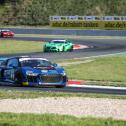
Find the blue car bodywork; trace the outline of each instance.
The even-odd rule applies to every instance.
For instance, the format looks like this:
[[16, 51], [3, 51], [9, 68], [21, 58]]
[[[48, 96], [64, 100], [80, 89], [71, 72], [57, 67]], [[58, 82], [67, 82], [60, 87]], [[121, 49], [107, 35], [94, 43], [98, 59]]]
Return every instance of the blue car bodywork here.
[[49, 61], [46, 59], [40, 58], [22, 57], [12, 57], [14, 58], [9, 58], [5, 61], [4, 62], [0, 67], [0, 80], [1, 84], [7, 85], [24, 86], [50, 86], [61, 87], [65, 87], [67, 82], [67, 77], [65, 72], [63, 68], [59, 67], [55, 64], [53, 64]]

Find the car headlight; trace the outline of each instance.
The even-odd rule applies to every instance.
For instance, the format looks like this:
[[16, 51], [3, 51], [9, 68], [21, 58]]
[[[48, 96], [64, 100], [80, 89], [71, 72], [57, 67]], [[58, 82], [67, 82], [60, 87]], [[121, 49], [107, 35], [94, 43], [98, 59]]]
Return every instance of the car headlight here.
[[64, 76], [67, 74], [64, 72], [60, 73]]

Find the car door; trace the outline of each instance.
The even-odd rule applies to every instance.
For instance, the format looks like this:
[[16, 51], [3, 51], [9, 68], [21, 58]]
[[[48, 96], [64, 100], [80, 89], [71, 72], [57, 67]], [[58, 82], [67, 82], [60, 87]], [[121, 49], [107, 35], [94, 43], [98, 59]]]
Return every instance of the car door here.
[[18, 59], [14, 58], [13, 59], [9, 59], [6, 65], [6, 69], [4, 71], [4, 75], [5, 81], [12, 82], [14, 82], [15, 71], [18, 69], [19, 65]]

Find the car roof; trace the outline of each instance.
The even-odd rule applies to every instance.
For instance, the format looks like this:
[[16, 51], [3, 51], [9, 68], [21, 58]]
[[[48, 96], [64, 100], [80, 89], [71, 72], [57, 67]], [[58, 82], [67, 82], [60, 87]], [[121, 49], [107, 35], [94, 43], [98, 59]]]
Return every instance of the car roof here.
[[3, 31], [11, 31], [8, 29], [1, 29], [0, 31], [2, 32]]
[[68, 40], [52, 40], [51, 42], [57, 41], [66, 42]]
[[43, 58], [33, 58], [27, 57], [29, 58], [19, 58], [19, 61], [32, 60], [44, 60], [49, 61], [47, 59]]
[[[43, 58], [39, 57], [35, 57], [25, 56], [14, 56], [16, 57], [5, 58], [8, 59], [14, 59], [15, 58], [20, 60], [21, 61], [26, 60], [30, 60], [30, 59], [34, 60], [37, 59], [44, 60], [48, 61], [48, 59]], [[0, 59], [2, 59], [1, 57]]]

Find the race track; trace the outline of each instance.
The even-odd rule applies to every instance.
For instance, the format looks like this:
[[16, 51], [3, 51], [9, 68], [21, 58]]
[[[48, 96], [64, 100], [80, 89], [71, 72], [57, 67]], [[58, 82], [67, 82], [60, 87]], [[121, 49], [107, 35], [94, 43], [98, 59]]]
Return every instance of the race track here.
[[[89, 39], [70, 39], [72, 40], [74, 44], [79, 44], [89, 46], [89, 48], [83, 49], [75, 50], [72, 52], [68, 52], [52, 53], [46, 53], [40, 52], [23, 54], [15, 54], [17, 55], [10, 54], [12, 55], [4, 54], [0, 54], [1, 57], [7, 57], [23, 55], [28, 55], [32, 56], [31, 55], [35, 57], [41, 57], [49, 59], [49, 60], [64, 59], [78, 58], [85, 57], [95, 56], [111, 54], [118, 53], [126, 52], [126, 40], [124, 39], [93, 39], [87, 38]], [[15, 37], [11, 39], [22, 40], [27, 40], [27, 42], [34, 41], [46, 41], [53, 40], [51, 39], [53, 38], [40, 37]], [[57, 39], [58, 38], [54, 38], [53, 39]], [[64, 38], [59, 38], [62, 39]], [[2, 37], [1, 39], [3, 39]]]
[[[45, 53], [41, 52], [22, 54], [12, 54], [14, 55], [6, 54], [0, 54], [0, 57], [9, 57], [23, 55], [27, 55], [35, 57], [41, 57], [46, 58], [50, 60], [63, 59], [81, 58], [87, 57], [105, 55], [110, 54], [121, 53], [126, 52], [126, 40], [124, 39], [105, 39], [107, 38], [101, 39], [95, 39], [89, 38], [77, 39], [73, 38], [75, 39], [70, 39], [72, 40], [74, 44], [78, 44], [85, 45], [89, 46], [90, 48], [75, 50], [72, 52], [53, 53]], [[14, 89], [23, 90], [30, 90], [37, 91], [39, 90], [44, 91], [61, 92], [76, 92], [93, 93], [98, 93], [113, 94], [126, 95], [126, 90], [121, 90], [103, 89], [91, 88], [87, 88], [67, 87], [63, 89], [47, 88], [31, 88], [21, 87], [23, 88], [15, 87], [3, 87], [5, 88], [9, 89], [7, 90], [14, 88]], [[11, 39], [22, 40], [27, 40], [27, 42], [34, 41], [46, 41], [53, 40], [51, 39], [53, 38], [44, 37], [19, 37], [18, 35]], [[57, 39], [58, 38], [54, 38], [53, 39]], [[4, 39], [2, 38], [0, 38], [0, 39]], [[2, 87], [0, 87], [0, 88], [4, 88]], [[62, 39], [61, 37], [60, 39]]]

